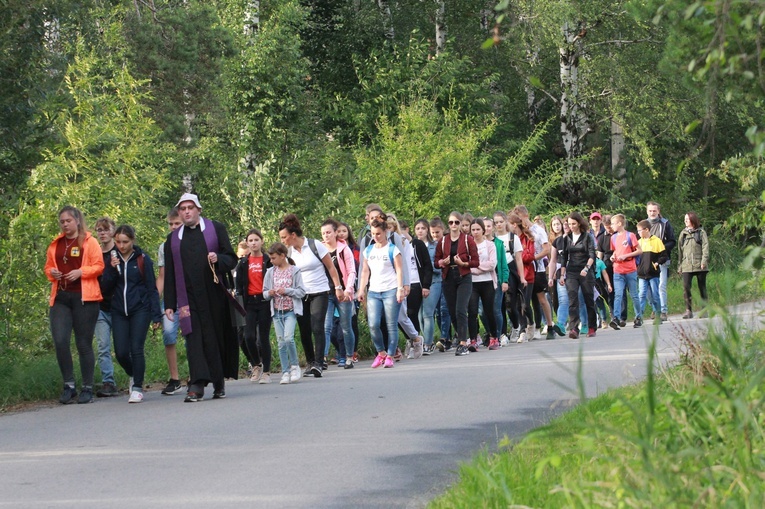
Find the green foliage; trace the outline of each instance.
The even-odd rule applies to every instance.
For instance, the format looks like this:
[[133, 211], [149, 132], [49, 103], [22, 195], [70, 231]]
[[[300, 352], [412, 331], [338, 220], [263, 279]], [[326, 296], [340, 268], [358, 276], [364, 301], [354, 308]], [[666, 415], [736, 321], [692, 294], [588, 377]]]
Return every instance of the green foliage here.
[[448, 214], [451, 209], [465, 210], [482, 203], [489, 183], [495, 170], [489, 166], [480, 151], [481, 146], [491, 134], [494, 126], [492, 121], [482, 122], [478, 119], [460, 119], [457, 110], [452, 108], [439, 113], [432, 102], [420, 101], [401, 108], [395, 125], [384, 116], [380, 121], [378, 142], [371, 148], [358, 150], [356, 155], [359, 174], [358, 191], [370, 201], [380, 202], [387, 210], [395, 211], [400, 219], [411, 221], [417, 218]]
[[74, 106], [60, 114], [55, 123], [61, 141], [52, 149], [44, 153], [44, 160], [31, 174], [17, 216], [11, 221], [7, 237], [0, 242], [0, 251], [7, 263], [0, 275], [5, 292], [2, 297], [3, 345], [34, 350], [47, 335], [42, 318], [48, 302], [43, 295], [50, 287], [42, 271], [47, 245], [58, 231], [56, 214], [62, 206], [69, 204], [79, 207], [91, 222], [100, 215], [108, 215], [120, 223], [133, 224], [138, 234], [138, 242], [152, 251], [164, 234], [162, 222], [169, 184], [168, 171], [173, 163], [171, 147], [155, 142], [160, 132], [149, 116], [143, 85], [123, 69], [116, 70], [112, 78], [106, 78], [93, 71], [102, 64], [95, 56], [83, 50], [72, 63], [65, 77], [67, 91]]

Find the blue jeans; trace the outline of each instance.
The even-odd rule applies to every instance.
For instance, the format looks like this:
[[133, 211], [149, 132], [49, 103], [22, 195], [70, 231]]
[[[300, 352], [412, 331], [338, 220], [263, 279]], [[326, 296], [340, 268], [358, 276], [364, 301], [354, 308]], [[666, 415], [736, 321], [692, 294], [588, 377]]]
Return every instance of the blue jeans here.
[[350, 301], [339, 302], [337, 298], [334, 294], [330, 294], [329, 297], [327, 310], [324, 321], [325, 333], [325, 358], [328, 354], [331, 343], [330, 339], [331, 337], [334, 314], [336, 307], [339, 314], [340, 324], [343, 334], [346, 356], [349, 351], [351, 356], [353, 355], [355, 342], [355, 337], [352, 328], [352, 318], [355, 311], [354, 303]]
[[434, 343], [435, 316], [436, 308], [440, 301], [442, 293], [442, 283], [440, 279], [432, 282], [430, 289], [430, 293], [428, 297], [423, 299], [422, 305], [420, 309], [419, 318], [425, 345], [430, 345]]
[[111, 346], [112, 342], [111, 333], [112, 326], [111, 313], [103, 310], [99, 310], [99, 314], [95, 329], [95, 335], [97, 340], [98, 350], [98, 360], [99, 366], [102, 376], [102, 382], [114, 384], [114, 370], [111, 352]]
[[[658, 290], [654, 290], [652, 283], [648, 289], [648, 299], [654, 311], [658, 313], [659, 311], [666, 314], [668, 312], [667, 295], [667, 290], [668, 270], [670, 263], [669, 259], [668, 261], [660, 265], [660, 275], [658, 279], [659, 281], [657, 286]], [[661, 306], [654, 306], [654, 301], [658, 300], [654, 299], [654, 293], [657, 293], [659, 297], [658, 301]]]
[[633, 302], [635, 317], [642, 317], [642, 308], [640, 305], [640, 300], [638, 295], [637, 280], [637, 271], [624, 274], [614, 273], [614, 309], [612, 314], [615, 318], [622, 316], [622, 306], [627, 304], [623, 302], [625, 294], [625, 286], [627, 287]]
[[558, 279], [554, 283], [558, 299], [558, 306], [556, 314], [557, 324], [561, 330], [566, 330], [566, 325], [568, 320], [569, 310], [569, 303], [568, 292], [565, 285], [560, 285]]
[[294, 340], [294, 335], [297, 323], [297, 318], [293, 310], [285, 311], [275, 310], [274, 314], [272, 318], [277, 341], [278, 350], [282, 373], [289, 372], [291, 366], [299, 366], [297, 350]]
[[442, 289], [441, 296], [437, 305], [437, 311], [438, 323], [440, 331], [440, 338], [449, 340], [451, 337], [451, 318], [445, 296], [443, 292], [443, 279], [442, 281]]
[[[644, 311], [647, 300], [651, 299], [651, 303], [654, 310], [661, 309], [659, 284], [660, 284], [660, 278], [656, 277], [649, 279], [639, 279], [639, 294], [641, 311]], [[650, 297], [646, 296], [650, 287]], [[657, 317], [658, 319], [658, 312]]]
[[151, 318], [151, 312], [148, 308], [134, 313], [126, 317], [118, 313], [113, 313], [112, 318], [115, 353], [118, 361], [128, 375], [133, 378], [133, 386], [129, 389], [142, 391], [145, 371], [145, 360], [144, 347]]
[[398, 332], [397, 321], [393, 318], [398, 316], [401, 304], [396, 299], [397, 290], [395, 288], [384, 292], [368, 292], [367, 297], [367, 315], [370, 332], [374, 346], [378, 353], [386, 350], [384, 346], [383, 337], [380, 326], [383, 309], [386, 319], [386, 323], [388, 334], [388, 343], [387, 354], [392, 357], [395, 353], [398, 346]]

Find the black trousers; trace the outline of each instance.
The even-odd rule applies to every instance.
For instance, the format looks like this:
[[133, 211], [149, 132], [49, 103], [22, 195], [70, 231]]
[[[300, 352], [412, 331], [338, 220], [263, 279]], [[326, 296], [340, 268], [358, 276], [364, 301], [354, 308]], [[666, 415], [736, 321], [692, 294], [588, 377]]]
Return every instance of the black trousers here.
[[462, 342], [467, 341], [468, 333], [468, 308], [470, 299], [472, 292], [472, 275], [468, 274], [461, 277], [457, 268], [450, 268], [443, 282], [442, 287], [443, 293], [445, 297], [450, 315], [453, 323], [456, 323], [457, 341]]
[[594, 299], [594, 280], [593, 271], [588, 272], [586, 276], [581, 276], [579, 271], [567, 271], [566, 276], [566, 287], [569, 298], [569, 330], [578, 329], [580, 324], [579, 315], [579, 290], [581, 289], [584, 299], [587, 311], [588, 323], [590, 328], [596, 328], [597, 321], [595, 304]]
[[254, 366], [262, 364], [264, 373], [270, 372], [272, 352], [270, 340], [270, 332], [272, 321], [270, 311], [270, 303], [262, 298], [262, 296], [249, 296], [246, 308], [247, 312], [245, 330], [245, 340], [249, 362]]
[[[325, 344], [326, 340], [325, 334], [324, 323], [328, 305], [328, 292], [322, 292], [315, 294], [308, 294], [304, 297], [303, 304], [303, 315], [297, 317], [298, 324], [302, 344], [308, 365], [323, 362]], [[313, 334], [313, 343], [311, 338]]]
[[468, 309], [468, 319], [469, 337], [473, 339], [478, 337], [479, 331], [478, 317], [479, 299], [483, 307], [483, 311], [485, 319], [488, 325], [488, 332], [491, 337], [498, 337], [497, 327], [494, 312], [494, 306], [495, 290], [493, 281], [472, 282], [472, 291]]
[[692, 310], [692, 299], [691, 290], [693, 277], [696, 276], [699, 290], [702, 301], [706, 302], [708, 298], [706, 284], [706, 278], [707, 272], [682, 272], [683, 284], [683, 291], [686, 308], [686, 310]]

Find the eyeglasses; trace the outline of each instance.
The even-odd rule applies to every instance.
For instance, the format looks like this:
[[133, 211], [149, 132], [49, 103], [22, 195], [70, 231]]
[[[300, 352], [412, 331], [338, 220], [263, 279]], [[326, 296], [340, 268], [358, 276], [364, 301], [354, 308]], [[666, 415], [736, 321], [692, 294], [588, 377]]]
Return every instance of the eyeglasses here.
[[450, 225], [457, 225], [461, 224], [461, 221], [457, 220], [449, 220], [448, 223]]

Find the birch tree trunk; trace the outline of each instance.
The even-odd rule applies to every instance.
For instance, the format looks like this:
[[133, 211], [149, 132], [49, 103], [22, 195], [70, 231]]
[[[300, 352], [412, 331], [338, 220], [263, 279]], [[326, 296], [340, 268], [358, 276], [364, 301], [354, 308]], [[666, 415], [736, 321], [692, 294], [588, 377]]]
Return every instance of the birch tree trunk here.
[[395, 35], [395, 30], [393, 24], [392, 15], [392, 11], [389, 4], [388, 0], [377, 0], [378, 7], [380, 10], [383, 17], [383, 25], [385, 38], [390, 42], [393, 42]]
[[579, 26], [573, 29], [567, 21], [563, 27], [562, 34], [564, 38], [564, 43], [559, 49], [560, 80], [562, 91], [560, 108], [561, 136], [565, 150], [567, 160], [572, 161], [584, 153], [584, 140], [591, 130], [590, 122], [581, 95], [583, 82], [579, 74], [579, 61], [582, 54], [582, 39], [586, 34], [586, 30]]
[[435, 19], [435, 30], [436, 54], [439, 55], [444, 52], [447, 34], [447, 28], [445, 22], [445, 0], [436, 0], [437, 5]]
[[243, 27], [244, 35], [251, 38], [259, 33], [259, 26], [260, 20], [259, 16], [260, 10], [260, 0], [249, 0], [245, 6], [244, 17], [244, 25]]
[[620, 119], [614, 115], [611, 120], [611, 140], [610, 144], [611, 150], [611, 168], [612, 174], [619, 182], [619, 186], [623, 189], [627, 187], [626, 172], [626, 168], [623, 155], [625, 146], [625, 141], [623, 128]]

